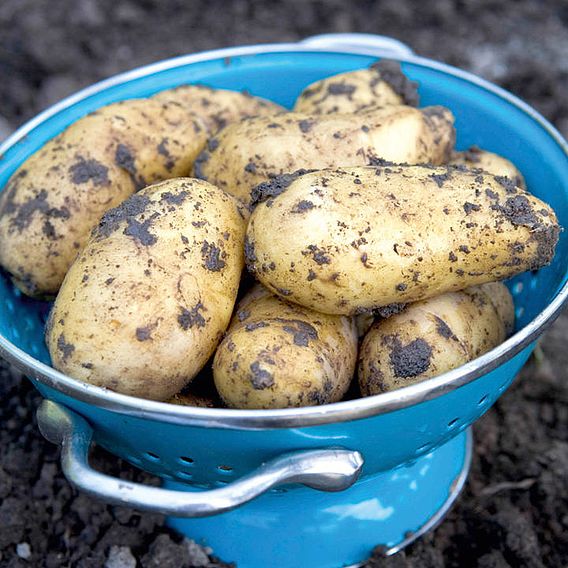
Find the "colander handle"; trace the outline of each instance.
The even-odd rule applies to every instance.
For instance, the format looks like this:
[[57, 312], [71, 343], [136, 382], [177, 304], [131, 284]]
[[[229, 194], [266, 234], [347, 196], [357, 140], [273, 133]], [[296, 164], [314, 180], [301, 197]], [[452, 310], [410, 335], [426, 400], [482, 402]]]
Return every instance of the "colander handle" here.
[[304, 39], [299, 43], [311, 47], [332, 50], [341, 50], [372, 52], [382, 56], [390, 56], [402, 58], [412, 56], [413, 52], [411, 48], [399, 40], [386, 36], [373, 34], [357, 33], [331, 33], [312, 36]]
[[299, 483], [321, 491], [340, 491], [348, 488], [358, 479], [363, 463], [360, 452], [343, 449], [321, 449], [301, 451], [282, 455], [263, 464], [252, 472], [221, 488], [198, 492], [168, 490], [123, 480], [98, 472], [89, 466], [88, 454], [92, 439], [93, 431], [89, 424], [80, 416], [66, 407], [52, 401], [44, 400], [37, 412], [39, 428], [46, 439], [61, 446], [61, 463], [64, 474], [69, 482], [80, 490], [114, 504], [180, 517], [204, 517], [229, 511], [251, 500], [272, 488], [282, 484]]

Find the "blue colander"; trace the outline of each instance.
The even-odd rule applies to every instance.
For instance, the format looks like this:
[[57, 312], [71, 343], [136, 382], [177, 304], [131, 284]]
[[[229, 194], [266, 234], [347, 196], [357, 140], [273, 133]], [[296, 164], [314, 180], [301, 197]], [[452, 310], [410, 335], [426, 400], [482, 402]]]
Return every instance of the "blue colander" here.
[[[465, 482], [471, 453], [470, 427], [505, 391], [528, 358], [536, 340], [559, 313], [567, 297], [568, 237], [563, 233], [552, 265], [536, 272], [523, 274], [508, 282], [516, 303], [517, 332], [501, 345], [476, 360], [443, 375], [394, 392], [312, 408], [253, 411], [183, 407], [134, 398], [75, 381], [51, 368], [42, 334], [49, 305], [24, 297], [0, 274], [0, 354], [22, 370], [46, 397], [37, 414], [43, 435], [62, 446], [62, 468], [69, 481], [82, 490], [114, 503], [168, 514], [170, 526], [215, 549], [217, 555], [242, 567], [334, 567], [355, 565], [365, 560], [376, 545], [382, 545], [385, 554], [392, 554], [435, 525], [446, 512]], [[419, 82], [422, 105], [440, 104], [449, 107], [456, 117], [459, 149], [475, 144], [509, 158], [521, 169], [532, 192], [555, 208], [562, 226], [568, 226], [568, 155], [566, 142], [538, 113], [512, 95], [468, 73], [414, 55], [406, 46], [387, 37], [352, 34], [319, 36], [300, 43], [241, 47], [175, 58], [111, 78], [71, 96], [26, 124], [0, 147], [0, 188], [25, 159], [78, 118], [107, 103], [146, 95], [187, 83], [202, 83], [214, 87], [248, 91], [289, 107], [303, 88], [319, 78], [368, 66], [379, 56], [399, 59], [408, 77]], [[103, 475], [89, 467], [88, 450], [92, 441], [164, 480], [161, 488], [148, 487]]]

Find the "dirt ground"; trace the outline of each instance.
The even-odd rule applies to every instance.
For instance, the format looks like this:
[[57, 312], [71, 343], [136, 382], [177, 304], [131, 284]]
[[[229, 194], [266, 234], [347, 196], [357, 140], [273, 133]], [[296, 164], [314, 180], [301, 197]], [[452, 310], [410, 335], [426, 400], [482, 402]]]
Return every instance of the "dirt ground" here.
[[[523, 97], [568, 135], [568, 4], [564, 1], [441, 0], [434, 2], [322, 1], [294, 1], [74, 0], [1, 0], [0, 15], [0, 139], [38, 111], [84, 85], [123, 70], [179, 54], [232, 45], [296, 40], [314, 33], [356, 31], [388, 34], [409, 43], [418, 53], [474, 71]], [[472, 472], [465, 493], [440, 527], [402, 553], [388, 559], [372, 558], [368, 566], [406, 568], [462, 567], [568, 567], [568, 349], [568, 314], [564, 314], [540, 342], [539, 356], [530, 361], [515, 384], [474, 428], [476, 443]], [[60, 473], [57, 449], [40, 436], [33, 416], [41, 398], [24, 378], [0, 360], [0, 566], [143, 568], [158, 567], [225, 566], [207, 551], [163, 528], [163, 517], [107, 506], [72, 490]], [[98, 450], [93, 458], [99, 468], [132, 479], [157, 482]]]

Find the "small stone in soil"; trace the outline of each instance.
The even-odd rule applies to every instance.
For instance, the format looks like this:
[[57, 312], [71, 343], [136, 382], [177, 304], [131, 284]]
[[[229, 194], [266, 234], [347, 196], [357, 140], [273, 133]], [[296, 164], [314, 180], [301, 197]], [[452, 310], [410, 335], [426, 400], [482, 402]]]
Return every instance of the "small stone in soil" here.
[[16, 552], [19, 557], [25, 560], [29, 559], [31, 556], [31, 550], [30, 545], [26, 542], [21, 543], [17, 544], [16, 548]]
[[113, 545], [111, 546], [105, 563], [103, 568], [136, 568], [136, 560], [129, 547]]
[[205, 567], [209, 566], [210, 562], [207, 554], [204, 548], [197, 544], [192, 540], [185, 538], [183, 542], [187, 548], [189, 554], [191, 566], [197, 568]]

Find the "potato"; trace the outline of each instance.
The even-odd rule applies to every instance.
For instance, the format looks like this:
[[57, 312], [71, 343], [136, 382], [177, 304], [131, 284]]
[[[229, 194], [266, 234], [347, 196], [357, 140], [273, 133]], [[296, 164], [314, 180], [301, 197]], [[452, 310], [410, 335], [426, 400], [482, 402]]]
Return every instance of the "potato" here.
[[210, 133], [214, 133], [232, 122], [237, 122], [245, 118], [253, 116], [270, 115], [287, 111], [284, 107], [260, 97], [252, 96], [246, 92], [239, 92], [220, 89], [214, 89], [201, 85], [186, 85], [163, 91], [151, 97], [159, 102], [170, 102], [178, 104], [195, 113], [202, 119]]
[[221, 406], [220, 402], [219, 402], [212, 397], [201, 395], [184, 389], [182, 392], [176, 394], [166, 402], [180, 406], [187, 406], [207, 408], [215, 408]]
[[378, 394], [407, 386], [441, 374], [458, 367], [488, 351], [503, 342], [512, 331], [514, 323], [514, 309], [512, 297], [504, 284], [498, 283], [487, 283], [458, 292], [452, 292], [411, 304], [403, 312], [388, 319], [381, 319], [376, 322], [364, 338], [359, 355], [358, 376], [362, 396]]
[[352, 113], [375, 107], [382, 107], [392, 105], [403, 105], [418, 106], [419, 100], [417, 89], [417, 83], [411, 81], [403, 74], [399, 63], [391, 60], [381, 60], [373, 64], [369, 68], [335, 75], [313, 83], [303, 90], [297, 99], [293, 111], [298, 112], [316, 114], [343, 113]]
[[251, 409], [297, 407], [324, 404], [341, 400], [348, 388], [355, 369], [357, 353], [357, 334], [353, 318], [325, 315], [287, 303], [272, 295], [263, 286], [257, 285], [241, 301], [225, 337], [216, 352], [213, 365], [214, 381], [221, 398], [229, 407]]
[[261, 188], [253, 192], [254, 187], [278, 175], [302, 169], [320, 169], [328, 167], [365, 165], [383, 160], [413, 163], [424, 162], [441, 163], [449, 157], [454, 143], [453, 115], [442, 107], [428, 107], [420, 110], [405, 106], [391, 106], [383, 109], [374, 109], [358, 115], [330, 115], [318, 116], [294, 113], [250, 119], [227, 127], [215, 138], [209, 141], [209, 147], [195, 160], [194, 171], [196, 177], [210, 181], [249, 205], [254, 203]]
[[385, 306], [416, 301], [486, 282], [503, 279], [524, 271], [537, 269], [551, 262], [559, 232], [556, 216], [550, 207], [524, 190], [518, 188], [508, 179], [455, 168], [399, 165], [386, 167], [358, 167], [319, 171], [288, 180], [286, 189], [278, 179], [272, 182], [282, 193], [257, 206], [249, 222], [244, 250], [248, 267], [269, 290], [285, 299], [324, 313], [335, 314], [355, 314]]
[[472, 146], [466, 152], [456, 152], [448, 163], [451, 165], [464, 166], [468, 168], [479, 169], [496, 176], [501, 176], [508, 177], [518, 187], [526, 189], [526, 184], [523, 176], [513, 163], [500, 155], [480, 149], [476, 146]]
[[214, 385], [211, 368], [212, 362], [212, 357], [207, 363], [199, 374], [185, 387], [182, 390], [166, 401], [167, 403], [182, 406], [188, 406], [206, 408], [222, 408], [224, 406], [219, 397]]
[[69, 270], [53, 307], [46, 330], [47, 345], [55, 368], [78, 380], [138, 397], [160, 400], [167, 400], [189, 383], [211, 356], [230, 320], [237, 293], [243, 262], [244, 227], [235, 200], [219, 189], [205, 182], [187, 178], [178, 178], [147, 187], [104, 215], [81, 254]]
[[11, 178], [0, 196], [0, 264], [12, 275], [14, 283], [27, 295], [49, 298], [56, 294], [71, 263], [86, 243], [89, 233], [105, 211], [118, 205], [137, 190], [156, 181], [188, 175], [192, 165], [211, 133], [228, 122], [256, 114], [272, 114], [284, 110], [278, 105], [246, 94], [197, 86], [184, 86], [162, 92], [149, 99], [133, 99], [106, 106], [78, 120], [27, 160]]
[[25, 293], [32, 296], [49, 297], [56, 294], [71, 263], [87, 241], [89, 233], [105, 211], [116, 206], [141, 187], [158, 180], [187, 174], [194, 159], [204, 144], [207, 136], [204, 126], [194, 114], [183, 110], [179, 105], [147, 100], [130, 100], [105, 107], [77, 121], [27, 160], [11, 178], [0, 196], [0, 264], [11, 274], [16, 285]]

